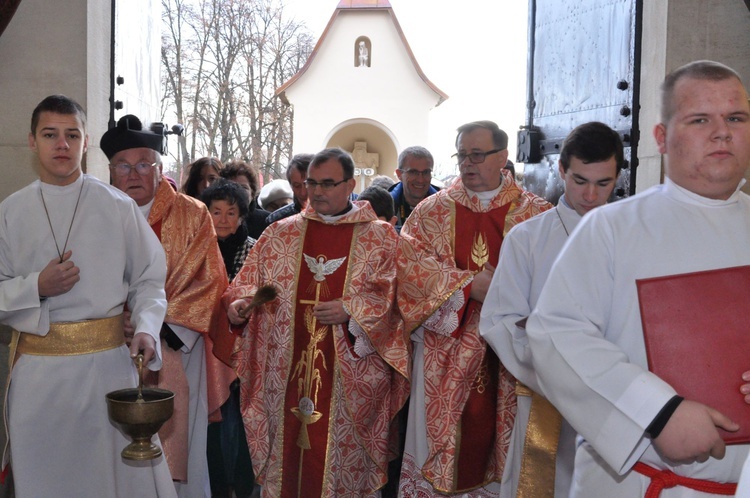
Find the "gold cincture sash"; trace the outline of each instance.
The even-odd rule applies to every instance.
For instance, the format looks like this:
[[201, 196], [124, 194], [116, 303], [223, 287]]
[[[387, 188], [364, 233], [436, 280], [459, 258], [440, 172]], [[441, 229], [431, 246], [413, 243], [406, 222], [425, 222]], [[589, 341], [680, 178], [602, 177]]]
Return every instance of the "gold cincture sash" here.
[[20, 333], [17, 346], [16, 353], [21, 354], [53, 356], [80, 355], [99, 352], [117, 348], [125, 343], [123, 328], [123, 314], [114, 317], [74, 322], [52, 323], [46, 337], [27, 333]]
[[531, 410], [526, 433], [521, 468], [517, 493], [517, 498], [531, 498], [554, 497], [557, 448], [560, 434], [562, 418], [550, 402], [518, 381], [515, 392], [519, 396], [532, 396]]

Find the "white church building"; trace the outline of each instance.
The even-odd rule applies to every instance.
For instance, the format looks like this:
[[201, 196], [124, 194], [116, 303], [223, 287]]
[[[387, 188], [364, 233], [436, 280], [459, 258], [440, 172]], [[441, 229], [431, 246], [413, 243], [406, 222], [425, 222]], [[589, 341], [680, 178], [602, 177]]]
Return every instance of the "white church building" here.
[[293, 108], [293, 153], [314, 153], [327, 147], [340, 147], [352, 153], [357, 169], [358, 191], [369, 185], [369, 179], [376, 175], [394, 176], [398, 154], [404, 147], [428, 144], [428, 119], [430, 111], [449, 97], [427, 78], [417, 62], [388, 0], [341, 0], [331, 17], [306, 64], [299, 72], [277, 89], [276, 95]]

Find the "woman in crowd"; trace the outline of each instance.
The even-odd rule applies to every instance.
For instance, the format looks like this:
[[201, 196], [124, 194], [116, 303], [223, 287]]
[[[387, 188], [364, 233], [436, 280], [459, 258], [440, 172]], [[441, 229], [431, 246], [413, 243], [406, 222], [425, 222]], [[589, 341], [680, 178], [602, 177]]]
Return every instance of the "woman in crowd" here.
[[[230, 396], [226, 403], [221, 407], [222, 421], [210, 424], [208, 430], [208, 458], [212, 497], [249, 497], [254, 489], [254, 477], [239, 405], [239, 381], [237, 380], [230, 386]], [[213, 220], [219, 246], [230, 283], [240, 270], [248, 253], [256, 242], [248, 233], [243, 221], [248, 214], [250, 201], [248, 193], [240, 184], [221, 178], [203, 190], [200, 199], [206, 204]]]
[[245, 216], [244, 223], [247, 228], [249, 236], [258, 239], [263, 231], [268, 225], [266, 219], [270, 213], [259, 206], [257, 200], [261, 187], [258, 175], [254, 167], [243, 161], [237, 160], [231, 160], [225, 164], [225, 166], [221, 173], [222, 178], [238, 183], [248, 192], [250, 200], [248, 216]]
[[194, 198], [200, 198], [203, 191], [216, 180], [219, 178], [223, 165], [219, 159], [211, 157], [204, 157], [197, 160], [188, 166], [188, 176], [182, 188], [182, 192], [187, 195]]

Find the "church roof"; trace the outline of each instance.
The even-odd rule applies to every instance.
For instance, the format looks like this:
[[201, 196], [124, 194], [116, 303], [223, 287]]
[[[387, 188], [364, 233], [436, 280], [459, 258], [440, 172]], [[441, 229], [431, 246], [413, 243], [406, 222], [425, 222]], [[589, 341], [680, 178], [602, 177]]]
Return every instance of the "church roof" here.
[[284, 102], [288, 104], [285, 94], [285, 91], [291, 86], [308, 70], [316, 56], [331, 27], [338, 16], [342, 11], [359, 9], [364, 10], [383, 10], [388, 13], [414, 67], [419, 76], [429, 88], [439, 96], [438, 106], [449, 97], [429, 80], [420, 67], [407, 41], [399, 23], [388, 0], [341, 0], [331, 17], [322, 34], [318, 40], [310, 56], [303, 67], [293, 76], [276, 90], [275, 95], [280, 97]]
[[358, 8], [391, 8], [390, 2], [387, 0], [341, 0], [337, 8], [341, 9]]

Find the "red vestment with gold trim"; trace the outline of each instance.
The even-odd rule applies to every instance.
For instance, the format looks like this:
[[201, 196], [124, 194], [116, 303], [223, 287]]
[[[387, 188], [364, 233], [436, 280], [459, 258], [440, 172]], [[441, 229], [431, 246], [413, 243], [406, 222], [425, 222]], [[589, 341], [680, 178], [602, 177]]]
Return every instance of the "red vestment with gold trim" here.
[[401, 232], [405, 239], [400, 250], [398, 304], [409, 333], [419, 327], [458, 291], [463, 294], [463, 306], [457, 310], [457, 320], [452, 332], [443, 335], [424, 327], [423, 358], [424, 406], [415, 407], [423, 411], [426, 428], [417, 428], [410, 419], [409, 430], [422, 431], [416, 437], [426, 438], [427, 456], [422, 462], [414, 455], [405, 455], [401, 486], [407, 497], [410, 493], [436, 491], [447, 493], [476, 489], [501, 480], [515, 415], [515, 379], [503, 368], [494, 352], [479, 335], [480, 302], [469, 299], [470, 285], [465, 285], [487, 264], [496, 266], [503, 237], [513, 226], [553, 206], [542, 199], [521, 189], [509, 173], [505, 174], [498, 194], [484, 208], [476, 196], [470, 198], [460, 179], [452, 186], [422, 201], [407, 220]]
[[[265, 496], [371, 496], [385, 484], [391, 422], [408, 396], [409, 352], [401, 321], [392, 309], [395, 293], [397, 234], [391, 226], [378, 220], [368, 203], [357, 203], [355, 208], [334, 223], [326, 223], [311, 209], [268, 226], [224, 296], [225, 305], [241, 297], [251, 297], [261, 285], [272, 284], [278, 291], [277, 299], [256, 309], [250, 316], [241, 338], [237, 340], [233, 358], [241, 381], [241, 405], [247, 438], [256, 475]], [[313, 303], [340, 299], [350, 317], [348, 323], [332, 326], [320, 325], [312, 315]]]

